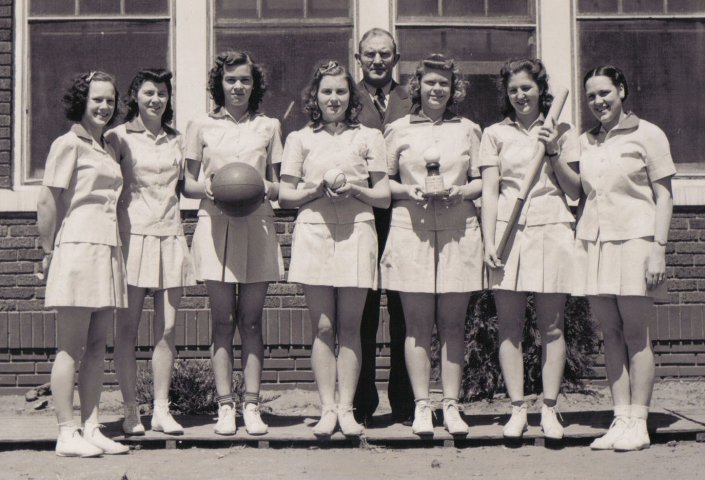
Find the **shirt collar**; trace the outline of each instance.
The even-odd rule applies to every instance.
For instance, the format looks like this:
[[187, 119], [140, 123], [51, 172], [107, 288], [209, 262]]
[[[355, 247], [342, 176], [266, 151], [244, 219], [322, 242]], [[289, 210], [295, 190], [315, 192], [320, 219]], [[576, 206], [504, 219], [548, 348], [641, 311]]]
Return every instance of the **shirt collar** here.
[[[375, 86], [370, 85], [363, 81], [363, 85], [366, 90], [371, 96], [375, 96], [378, 87], [373, 87]], [[390, 93], [392, 88], [393, 82], [391, 81], [381, 88], [385, 96], [389, 96]]]
[[[523, 126], [518, 122], [515, 117], [507, 116], [502, 120], [501, 124], [506, 125], [513, 125], [523, 130]], [[545, 117], [543, 113], [540, 113], [537, 119], [528, 127], [529, 131], [534, 125], [538, 124], [542, 125], [545, 121]]]
[[[321, 122], [316, 123], [312, 122], [309, 122], [308, 125], [314, 132], [318, 132], [325, 129], [325, 123]], [[345, 127], [340, 127], [341, 131], [349, 129], [356, 129], [360, 127], [360, 123], [352, 124], [348, 124], [345, 122], [339, 122]]]
[[97, 143], [91, 135], [90, 135], [82, 124], [77, 122], [72, 125], [70, 130], [76, 135], [83, 140], [91, 144], [92, 148], [101, 152], [107, 152], [107, 140], [101, 135], [101, 139], [103, 140], [103, 143], [106, 147], [102, 146], [98, 141]]
[[235, 123], [241, 123], [250, 119], [260, 114], [252, 114], [249, 110], [239, 119], [235, 119], [227, 110], [227, 109], [221, 106], [216, 108], [207, 114], [212, 118], [217, 119], [222, 119], [224, 118], [229, 119]]
[[[137, 116], [130, 121], [125, 123], [125, 128], [127, 132], [143, 133], [148, 132], [144, 124], [139, 116]], [[165, 135], [175, 135], [176, 131], [168, 125], [162, 125], [161, 131], [159, 133], [156, 137], [158, 139]]]
[[[640, 120], [637, 115], [629, 111], [626, 116], [612, 131], [625, 130], [633, 129], [638, 127]], [[601, 123], [599, 123], [589, 131], [593, 136], [597, 136], [601, 134], [605, 134], [608, 133], [603, 127]]]
[[[429, 117], [424, 114], [421, 108], [417, 108], [416, 112], [410, 114], [410, 123], [434, 123]], [[461, 117], [449, 110], [446, 110], [441, 118], [441, 122], [445, 123], [448, 122], [456, 123], [461, 121]]]

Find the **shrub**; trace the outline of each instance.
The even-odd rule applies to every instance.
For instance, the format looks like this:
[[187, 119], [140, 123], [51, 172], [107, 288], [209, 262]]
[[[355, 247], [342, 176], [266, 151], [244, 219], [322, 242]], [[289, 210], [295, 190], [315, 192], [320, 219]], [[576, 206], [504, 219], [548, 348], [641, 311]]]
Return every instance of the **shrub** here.
[[[215, 382], [210, 360], [194, 360], [176, 359], [174, 366], [169, 393], [170, 409], [176, 413], [185, 414], [215, 414], [218, 409], [216, 398]], [[147, 404], [151, 409], [153, 402], [153, 382], [151, 369], [139, 369], [137, 377], [136, 391], [138, 404]], [[233, 372], [233, 391], [241, 400], [244, 387], [241, 374]]]

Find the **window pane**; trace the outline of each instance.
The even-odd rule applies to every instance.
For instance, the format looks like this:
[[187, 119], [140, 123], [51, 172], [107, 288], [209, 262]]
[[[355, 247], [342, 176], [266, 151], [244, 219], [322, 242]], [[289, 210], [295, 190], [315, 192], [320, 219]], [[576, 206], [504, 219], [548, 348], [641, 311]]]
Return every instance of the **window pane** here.
[[664, 0], [623, 0], [623, 7], [624, 13], [664, 13]]
[[578, 5], [578, 9], [579, 13], [594, 13], [613, 14], [618, 12], [618, 0], [579, 0]]
[[137, 14], [156, 14], [167, 15], [169, 12], [168, 0], [124, 0], [125, 9], [125, 13], [134, 15]]
[[700, 13], [705, 12], [705, 0], [668, 0], [668, 13]]
[[265, 18], [303, 18], [303, 0], [263, 0], [262, 15]]
[[81, 15], [106, 14], [120, 14], [120, 0], [80, 0], [79, 5]]
[[488, 12], [490, 16], [508, 15], [519, 16], [529, 16], [531, 13], [530, 3], [534, 0], [493, 0], [488, 2], [489, 12]]
[[217, 29], [215, 41], [216, 51], [234, 48], [251, 52], [256, 62], [262, 65], [266, 70], [269, 87], [261, 107], [262, 112], [281, 121], [284, 136], [293, 131], [304, 127], [308, 121], [306, 114], [302, 111], [301, 98], [302, 91], [311, 78], [314, 66], [324, 59], [335, 59], [345, 65], [349, 65], [352, 40], [352, 27], [316, 27], [316, 29], [286, 28], [266, 29], [257, 28]]
[[438, 4], [437, 0], [397, 0], [397, 17], [410, 16], [438, 16]]
[[[705, 105], [694, 90], [700, 79], [705, 78], [705, 21], [651, 21], [623, 21], [579, 22], [581, 76], [589, 69], [605, 64], [613, 64], [624, 70], [630, 89], [627, 107], [643, 118], [656, 124], [665, 131], [670, 141], [674, 160], [679, 164], [705, 162], [705, 134]], [[584, 99], [581, 103], [581, 129], [584, 130], [595, 124], [595, 120], [587, 110]]]
[[32, 22], [29, 29], [30, 49], [29, 138], [30, 157], [29, 178], [41, 179], [47, 154], [52, 141], [68, 129], [71, 123], [64, 118], [60, 99], [74, 74], [85, 71], [99, 69], [116, 75], [120, 93], [124, 94], [134, 74], [144, 66], [168, 67], [168, 41], [169, 23], [165, 21], [153, 22], [134, 22], [93, 21], [89, 22]]
[[350, 0], [308, 0], [308, 16], [317, 18], [344, 17], [350, 17]]
[[216, 18], [257, 18], [257, 0], [217, 0], [215, 6]]
[[480, 124], [483, 128], [502, 119], [497, 102], [498, 94], [496, 86], [496, 79], [502, 65], [507, 59], [519, 56], [535, 57], [535, 44], [533, 31], [527, 30], [488, 28], [404, 28], [397, 31], [401, 55], [400, 70], [402, 83], [406, 84], [410, 76], [414, 71], [418, 61], [431, 53], [442, 53], [455, 59], [465, 79], [470, 82], [467, 97], [457, 108], [458, 113]]
[[485, 17], [485, 0], [445, 0], [443, 3], [443, 12], [444, 16], [464, 16]]
[[75, 0], [31, 0], [30, 7], [30, 15], [75, 15]]

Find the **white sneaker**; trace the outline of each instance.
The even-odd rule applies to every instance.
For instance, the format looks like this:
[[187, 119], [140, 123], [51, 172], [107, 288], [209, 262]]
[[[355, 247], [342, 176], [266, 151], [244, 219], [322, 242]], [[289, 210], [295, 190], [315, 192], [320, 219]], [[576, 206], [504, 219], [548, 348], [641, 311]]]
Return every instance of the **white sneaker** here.
[[233, 405], [228, 404], [224, 404], [219, 406], [217, 422], [214, 428], [214, 433], [221, 435], [235, 435], [236, 431], [236, 413]]
[[184, 432], [183, 427], [174, 419], [169, 410], [169, 405], [167, 401], [155, 401], [151, 423], [151, 427], [152, 431], [165, 433], [171, 435], [182, 435]]
[[348, 437], [360, 437], [364, 431], [364, 427], [355, 420], [352, 404], [339, 404], [337, 411], [338, 423], [343, 434]]
[[83, 438], [89, 443], [99, 448], [107, 455], [113, 455], [126, 454], [129, 450], [129, 446], [116, 442], [109, 438], [104, 436], [100, 431], [100, 425], [88, 422], [85, 422], [83, 430]]
[[444, 426], [450, 435], [467, 435], [469, 431], [468, 425], [465, 422], [461, 417], [457, 401], [453, 399], [448, 399], [443, 401], [443, 406]]
[[145, 434], [145, 429], [140, 419], [139, 405], [132, 403], [134, 404], [124, 404], [124, 419], [122, 424], [122, 428], [125, 435], [141, 436]]
[[631, 418], [629, 422], [627, 430], [614, 443], [614, 451], [621, 452], [642, 450], [650, 447], [650, 440], [647, 429], [646, 419], [640, 418]]
[[329, 437], [334, 433], [337, 422], [338, 424], [337, 410], [335, 405], [322, 406], [321, 416], [319, 421], [313, 428], [313, 432], [315, 436], [324, 438]]
[[542, 405], [541, 414], [541, 425], [545, 438], [558, 440], [562, 439], [564, 435], [564, 429], [557, 417], [557, 412], [555, 407], [549, 407], [545, 405]]
[[103, 450], [84, 439], [80, 434], [77, 428], [72, 431], [59, 434], [55, 449], [56, 456], [67, 457], [80, 457], [84, 458], [101, 456], [103, 454]]
[[629, 426], [629, 418], [625, 416], [620, 415], [615, 417], [608, 430], [604, 436], [595, 439], [589, 447], [593, 450], [613, 450], [615, 443], [627, 430]]
[[432, 411], [428, 400], [418, 400], [415, 407], [414, 418], [412, 425], [412, 433], [421, 436], [434, 435], [434, 430], [432, 418]]
[[510, 418], [503, 428], [503, 435], [505, 438], [518, 439], [522, 437], [524, 432], [528, 431], [527, 412], [527, 407], [525, 403], [520, 406], [512, 406], [512, 413]]
[[262, 421], [258, 403], [246, 403], [243, 409], [243, 417], [247, 433], [251, 435], [263, 435], [268, 433], [268, 425]]

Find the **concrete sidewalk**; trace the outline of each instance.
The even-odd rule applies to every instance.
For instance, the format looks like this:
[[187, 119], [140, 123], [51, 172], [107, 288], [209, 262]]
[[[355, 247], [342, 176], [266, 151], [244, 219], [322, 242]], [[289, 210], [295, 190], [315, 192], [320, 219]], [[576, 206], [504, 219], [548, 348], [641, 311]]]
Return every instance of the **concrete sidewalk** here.
[[[339, 431], [326, 441], [317, 440], [310, 430], [318, 418], [264, 414], [263, 419], [271, 426], [268, 435], [254, 437], [247, 434], [239, 416], [237, 434], [233, 436], [220, 436], [213, 433], [214, 418], [210, 416], [176, 416], [185, 428], [185, 435], [173, 436], [148, 431], [143, 437], [123, 437], [121, 429], [122, 417], [115, 415], [103, 415], [104, 433], [108, 436], [139, 448], [186, 448], [190, 447], [227, 448], [236, 445], [245, 445], [263, 448], [381, 446], [403, 448], [415, 448], [441, 445], [452, 447], [499, 445], [514, 446], [505, 442], [502, 436], [502, 425], [509, 419], [507, 415], [475, 415], [466, 411], [465, 419], [471, 427], [466, 438], [452, 438], [442, 426], [442, 414], [439, 409], [435, 422], [436, 426], [433, 438], [421, 438], [412, 434], [410, 427], [392, 423], [390, 415], [376, 416], [361, 440], [346, 439]], [[612, 410], [562, 411], [565, 436], [563, 442], [557, 443], [544, 440], [539, 424], [540, 416], [536, 413], [529, 413], [529, 429], [522, 440], [513, 445], [531, 444], [557, 448], [564, 446], [587, 445], [596, 437], [602, 435], [612, 420]], [[0, 417], [0, 451], [23, 449], [54, 449], [57, 431], [55, 417], [48, 415], [18, 415]], [[705, 441], [705, 405], [701, 408], [677, 411], [654, 408], [649, 417], [649, 427], [652, 443], [664, 443], [672, 440]], [[142, 416], [143, 424], [149, 429], [150, 416]]]

